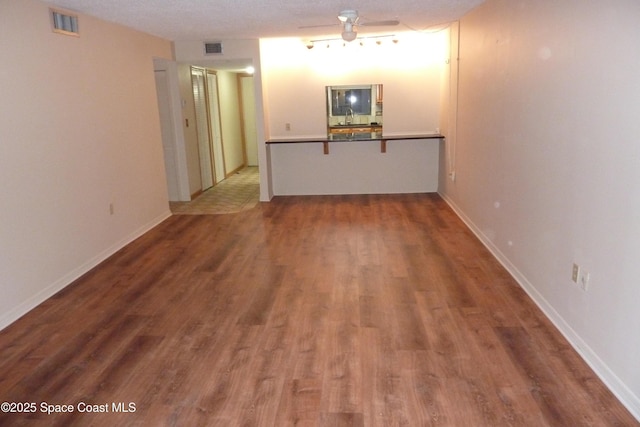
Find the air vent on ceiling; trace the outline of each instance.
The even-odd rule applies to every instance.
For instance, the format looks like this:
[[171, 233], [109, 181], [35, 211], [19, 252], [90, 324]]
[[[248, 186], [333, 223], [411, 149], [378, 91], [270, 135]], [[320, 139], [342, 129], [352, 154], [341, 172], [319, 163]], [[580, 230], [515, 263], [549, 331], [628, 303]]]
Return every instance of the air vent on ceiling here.
[[79, 36], [78, 21], [78, 16], [56, 10], [50, 9], [51, 16], [53, 29], [54, 32], [69, 35]]
[[204, 51], [205, 55], [223, 54], [222, 44], [221, 42], [205, 42], [204, 45]]

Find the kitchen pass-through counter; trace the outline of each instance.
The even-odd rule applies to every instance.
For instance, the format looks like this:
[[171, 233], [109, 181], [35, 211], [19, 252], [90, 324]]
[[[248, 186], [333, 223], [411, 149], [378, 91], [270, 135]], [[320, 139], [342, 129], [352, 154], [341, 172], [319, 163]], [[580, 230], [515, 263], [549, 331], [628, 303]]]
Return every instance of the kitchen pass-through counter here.
[[413, 193], [432, 192], [437, 191], [440, 142], [445, 138], [439, 134], [384, 135], [379, 133], [356, 132], [350, 133], [331, 134], [323, 137], [279, 138], [266, 140], [271, 166], [271, 180], [274, 195], [359, 194]]

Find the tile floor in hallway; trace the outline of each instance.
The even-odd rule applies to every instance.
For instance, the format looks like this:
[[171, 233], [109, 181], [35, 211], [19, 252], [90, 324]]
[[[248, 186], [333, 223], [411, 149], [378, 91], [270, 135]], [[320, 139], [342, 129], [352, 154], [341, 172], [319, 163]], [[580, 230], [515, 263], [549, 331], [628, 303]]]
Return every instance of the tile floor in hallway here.
[[247, 167], [225, 179], [225, 180], [205, 191], [195, 199], [189, 202], [170, 202], [171, 211], [175, 214], [189, 214], [193, 215], [214, 214], [225, 214], [238, 212], [250, 209], [256, 206], [259, 200], [259, 178], [258, 167]]

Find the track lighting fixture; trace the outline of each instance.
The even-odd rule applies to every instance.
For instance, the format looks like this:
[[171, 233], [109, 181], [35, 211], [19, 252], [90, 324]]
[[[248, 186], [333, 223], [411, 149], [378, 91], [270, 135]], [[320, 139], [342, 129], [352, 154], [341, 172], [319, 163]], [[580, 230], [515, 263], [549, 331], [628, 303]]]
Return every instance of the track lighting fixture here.
[[[347, 25], [346, 23], [345, 29], [342, 33], [341, 38], [309, 40], [305, 44], [306, 48], [310, 50], [314, 48], [317, 42], [327, 42], [326, 46], [327, 48], [331, 47], [331, 42], [339, 41], [350, 42], [357, 38], [357, 33], [354, 28]], [[390, 35], [385, 35], [365, 37], [358, 37], [360, 47], [366, 45], [368, 40], [373, 40], [377, 45], [381, 45], [385, 39], [390, 39], [395, 45], [399, 42], [398, 38], [392, 34]], [[342, 43], [341, 46], [346, 47], [348, 43]]]

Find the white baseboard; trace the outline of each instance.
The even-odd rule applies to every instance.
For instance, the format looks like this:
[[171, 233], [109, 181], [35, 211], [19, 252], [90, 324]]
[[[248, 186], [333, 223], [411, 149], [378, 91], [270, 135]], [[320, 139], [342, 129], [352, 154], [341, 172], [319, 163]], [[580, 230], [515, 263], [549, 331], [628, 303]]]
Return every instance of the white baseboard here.
[[165, 212], [139, 228], [108, 248], [66, 274], [36, 294], [32, 296], [0, 317], [0, 330], [5, 328], [34, 308], [73, 282], [121, 249], [171, 216], [170, 210]]
[[640, 398], [630, 390], [627, 386], [572, 328], [565, 320], [548, 302], [516, 267], [471, 220], [450, 198], [443, 194], [439, 194], [474, 234], [511, 275], [566, 339], [610, 390], [638, 421], [640, 421]]

